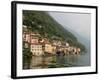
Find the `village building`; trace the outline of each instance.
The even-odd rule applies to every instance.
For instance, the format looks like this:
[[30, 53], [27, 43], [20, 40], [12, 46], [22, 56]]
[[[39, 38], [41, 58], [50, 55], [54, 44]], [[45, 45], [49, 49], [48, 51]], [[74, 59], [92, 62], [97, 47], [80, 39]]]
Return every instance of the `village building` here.
[[39, 33], [35, 32], [31, 32], [30, 35], [36, 37], [36, 36], [39, 37], [41, 35]]
[[33, 43], [38, 43], [38, 37], [35, 37], [29, 34], [30, 33], [27, 33], [23, 34], [23, 40], [26, 44], [24, 45], [27, 45]]
[[[44, 53], [56, 54], [57, 51], [65, 54], [78, 54], [82, 51], [81, 50], [80, 48], [76, 48], [75, 46], [70, 46], [68, 42], [64, 42], [63, 40], [63, 42], [59, 40], [54, 40], [50, 41], [47, 37], [43, 38], [42, 39], [41, 35], [37, 32], [28, 31], [27, 26], [23, 25], [23, 35], [22, 35], [24, 47], [26, 48], [30, 48], [30, 52], [31, 51], [33, 55], [37, 56], [44, 55]], [[39, 27], [41, 27], [40, 25]], [[46, 33], [45, 35], [47, 35]]]
[[22, 35], [23, 39], [23, 41], [30, 43], [30, 34], [26, 33]]
[[78, 48], [74, 47], [72, 52], [73, 54], [77, 54], [77, 49]]
[[78, 47], [77, 50], [80, 54], [81, 50], [80, 47], [79, 49]]
[[32, 36], [31, 37], [31, 41], [30, 39], [31, 42], [29, 43], [38, 43], [38, 39], [40, 38]]
[[45, 43], [45, 47], [44, 52], [51, 53], [53, 53], [53, 46], [49, 43]]
[[33, 43], [38, 43], [38, 37], [36, 37], [40, 35], [38, 33], [28, 32], [23, 32], [23, 41], [30, 44]]
[[77, 48], [76, 53], [79, 54], [80, 54], [81, 50], [80, 48]]
[[67, 49], [67, 53], [69, 54], [73, 54], [73, 47], [71, 46], [70, 45]]
[[80, 48], [70, 46], [69, 48], [68, 46], [68, 50], [69, 54], [78, 54], [82, 51], [81, 50]]
[[56, 50], [57, 52], [56, 47], [55, 45], [52, 45], [52, 54], [56, 54]]
[[43, 48], [42, 50], [42, 45], [38, 43], [37, 44], [35, 43], [31, 43], [30, 48], [31, 51], [33, 55], [38, 56], [44, 55]]
[[44, 43], [46, 44], [50, 44], [50, 43], [49, 39], [45, 38], [44, 39]]
[[66, 43], [66, 47], [69, 47], [69, 43], [67, 41]]
[[62, 49], [62, 51], [65, 55], [68, 54], [69, 54], [68, 49], [68, 47], [64, 46], [60, 48]]
[[61, 46], [62, 45], [61, 41], [58, 41], [54, 40], [53, 43], [53, 45], [57, 46]]
[[30, 39], [30, 34], [25, 34], [25, 41], [29, 43], [30, 43], [31, 37]]

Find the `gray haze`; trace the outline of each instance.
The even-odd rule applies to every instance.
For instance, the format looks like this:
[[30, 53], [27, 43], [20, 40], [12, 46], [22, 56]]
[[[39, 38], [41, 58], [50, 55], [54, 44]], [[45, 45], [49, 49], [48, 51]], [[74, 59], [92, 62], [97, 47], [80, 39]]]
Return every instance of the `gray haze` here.
[[58, 22], [62, 25], [64, 25], [62, 26], [70, 31], [71, 30], [75, 32], [75, 33], [88, 40], [90, 40], [90, 36], [91, 32], [90, 34], [91, 26], [91, 14], [87, 14], [77, 13], [69, 13], [65, 12], [67, 13], [55, 12], [49, 12], [50, 15]]
[[87, 14], [77, 13], [64, 13], [58, 12], [60, 13], [56, 12], [48, 12], [50, 15], [52, 17], [66, 29], [70, 31], [72, 33], [77, 37], [78, 41], [85, 45], [86, 49], [87, 49], [87, 53], [85, 55], [78, 57], [81, 58], [77, 61], [79, 61], [79, 64], [85, 65], [89, 66], [87, 65], [92, 65], [90, 64], [91, 62], [90, 57], [91, 53], [90, 55], [91, 48], [90, 47], [91, 45], [90, 44], [91, 40], [90, 42], [91, 38], [90, 40], [91, 36], [91, 14]]

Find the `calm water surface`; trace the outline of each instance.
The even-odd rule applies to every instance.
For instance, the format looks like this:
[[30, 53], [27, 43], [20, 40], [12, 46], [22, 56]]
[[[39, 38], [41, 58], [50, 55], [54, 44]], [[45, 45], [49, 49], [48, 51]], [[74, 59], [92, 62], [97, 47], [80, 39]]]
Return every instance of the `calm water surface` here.
[[90, 66], [90, 58], [89, 53], [86, 53], [82, 55], [72, 55], [58, 56], [59, 55], [53, 56], [33, 56], [30, 64], [30, 69], [34, 69], [49, 68], [53, 68], [68, 67], [73, 67], [77, 66], [75, 67], [79, 66], [77, 67], [82, 66]]

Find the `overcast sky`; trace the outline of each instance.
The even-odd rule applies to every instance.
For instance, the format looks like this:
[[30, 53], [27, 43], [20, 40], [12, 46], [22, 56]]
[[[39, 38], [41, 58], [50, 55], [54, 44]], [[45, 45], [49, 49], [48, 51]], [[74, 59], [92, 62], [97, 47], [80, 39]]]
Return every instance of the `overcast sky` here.
[[90, 40], [90, 34], [91, 30], [90, 32], [91, 26], [91, 15], [90, 14], [76, 13], [64, 13], [58, 12], [60, 13], [56, 12], [49, 12], [50, 15], [58, 22], [63, 25], [63, 27], [67, 28], [65, 29], [70, 29], [76, 32], [83, 37], [89, 40]]

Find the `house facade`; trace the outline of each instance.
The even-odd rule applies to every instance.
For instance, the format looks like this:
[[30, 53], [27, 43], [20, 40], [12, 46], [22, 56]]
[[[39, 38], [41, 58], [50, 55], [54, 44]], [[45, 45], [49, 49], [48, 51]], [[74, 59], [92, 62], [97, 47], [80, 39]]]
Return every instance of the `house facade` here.
[[38, 43], [38, 37], [35, 37], [31, 36], [31, 41], [30, 39], [31, 42], [29, 43]]
[[44, 53], [42, 49], [42, 45], [41, 44], [31, 43], [30, 48], [33, 55], [38, 56], [44, 55]]
[[[42, 38], [44, 37], [40, 37], [42, 36], [37, 32], [33, 32], [28, 30], [26, 25], [25, 27], [24, 25], [23, 29], [23, 33], [22, 38], [23, 36], [23, 41], [25, 48], [29, 48], [33, 55], [38, 56], [46, 54], [44, 53], [56, 54], [57, 51], [59, 51], [65, 54], [79, 54], [81, 51], [81, 49], [73, 46], [69, 46], [71, 45], [67, 42], [64, 42], [63, 40], [63, 42], [59, 40], [51, 40], [46, 37]], [[46, 33], [45, 35], [47, 35]]]
[[50, 53], [54, 52], [53, 51], [52, 52], [53, 48], [51, 44], [49, 43], [45, 43], [45, 47], [44, 52]]

